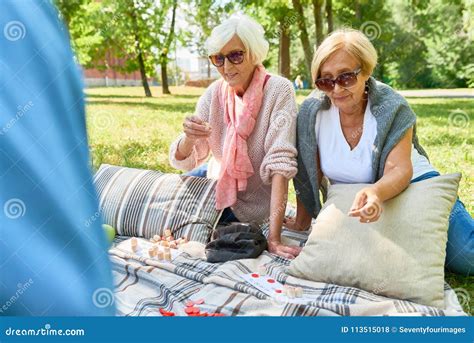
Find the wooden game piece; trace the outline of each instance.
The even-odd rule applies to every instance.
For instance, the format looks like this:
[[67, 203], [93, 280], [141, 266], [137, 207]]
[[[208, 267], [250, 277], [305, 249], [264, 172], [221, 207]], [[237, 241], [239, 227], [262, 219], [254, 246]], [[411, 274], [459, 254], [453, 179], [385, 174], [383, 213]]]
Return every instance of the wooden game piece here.
[[159, 250], [157, 253], [157, 257], [159, 260], [163, 260], [165, 259], [164, 256], [164, 252]]
[[171, 261], [171, 256], [170, 252], [164, 252], [164, 260], [169, 261]]
[[154, 248], [152, 247], [148, 249], [149, 258], [150, 257], [154, 257], [156, 253]]
[[286, 290], [286, 295], [291, 299], [295, 298], [295, 291], [294, 287], [287, 287]]
[[164, 231], [165, 237], [167, 237], [171, 236], [171, 230], [169, 229], [167, 229]]
[[136, 252], [138, 248], [138, 241], [136, 237], [132, 237], [130, 242], [131, 246], [131, 250], [134, 252]]
[[161, 237], [158, 235], [154, 235], [153, 238], [155, 241], [156, 242], [157, 242], [161, 241]]
[[303, 288], [301, 287], [296, 287], [295, 290], [295, 295], [298, 299], [299, 298], [303, 297]]

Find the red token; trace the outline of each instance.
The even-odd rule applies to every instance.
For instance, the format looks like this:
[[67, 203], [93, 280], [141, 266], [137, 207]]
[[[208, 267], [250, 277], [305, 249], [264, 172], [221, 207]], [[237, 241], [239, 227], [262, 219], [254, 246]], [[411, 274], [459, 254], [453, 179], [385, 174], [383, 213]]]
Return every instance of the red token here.
[[193, 307], [195, 303], [192, 301], [190, 300], [186, 302], [185, 306], [188, 307]]
[[165, 313], [169, 312], [165, 310], [166, 309], [160, 308], [159, 311], [162, 315]]
[[260, 277], [259, 276], [259, 274], [255, 273], [254, 273], [250, 275], [253, 277], [256, 278]]
[[195, 300], [194, 303], [200, 305], [200, 304], [204, 304], [205, 300], [201, 298], [202, 299]]
[[267, 282], [270, 283], [275, 283], [275, 280], [273, 279], [268, 279]]
[[198, 307], [194, 307], [192, 308], [193, 310], [194, 315], [195, 314], [199, 314], [200, 313], [200, 309]]
[[162, 315], [164, 316], [175, 316], [175, 313], [173, 312], [167, 312]]
[[208, 315], [208, 313], [204, 312], [202, 313], [200, 313], [199, 316], [202, 317], [207, 317]]
[[278, 293], [282, 293], [282, 290], [278, 289], [276, 289], [275, 292]]
[[194, 313], [194, 307], [187, 307], [185, 308], [185, 312], [186, 314], [190, 314]]

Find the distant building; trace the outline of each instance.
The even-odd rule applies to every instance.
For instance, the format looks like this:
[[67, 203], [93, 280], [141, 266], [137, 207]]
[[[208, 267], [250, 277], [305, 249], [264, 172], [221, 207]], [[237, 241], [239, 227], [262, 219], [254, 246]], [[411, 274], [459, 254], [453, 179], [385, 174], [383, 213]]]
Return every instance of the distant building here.
[[[107, 53], [106, 60], [106, 65], [110, 67], [105, 70], [101, 70], [94, 68], [85, 68], [83, 69], [86, 88], [87, 87], [110, 86], [142, 86], [141, 76], [139, 71], [131, 72], [122, 72], [115, 70], [124, 65], [124, 60], [113, 56], [109, 53]], [[153, 82], [153, 77], [147, 77], [151, 85]]]
[[[208, 79], [208, 67], [211, 79], [216, 79], [220, 77], [219, 73], [213, 65], [209, 63], [207, 58], [201, 57], [191, 53], [188, 49], [182, 48], [178, 48], [176, 55], [176, 60], [170, 60], [168, 67], [168, 79], [170, 85], [183, 84], [187, 81], [195, 81]], [[110, 67], [105, 70], [100, 70], [96, 68], [85, 68], [84, 73], [85, 83], [87, 87], [113, 86], [142, 86], [140, 71], [137, 71], [129, 73], [116, 71], [117, 67], [124, 66], [124, 60], [115, 57], [107, 53], [106, 64]], [[156, 65], [155, 75], [151, 75], [148, 79], [150, 83], [156, 85], [161, 84], [155, 80], [160, 79], [161, 75], [160, 65]]]

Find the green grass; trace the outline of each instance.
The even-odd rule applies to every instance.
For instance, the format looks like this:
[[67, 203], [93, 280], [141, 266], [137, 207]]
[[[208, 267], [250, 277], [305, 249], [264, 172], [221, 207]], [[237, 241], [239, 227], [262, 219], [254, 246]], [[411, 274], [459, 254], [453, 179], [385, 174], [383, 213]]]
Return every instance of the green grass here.
[[[185, 87], [171, 87], [172, 95], [162, 95], [160, 89], [156, 87], [152, 88], [153, 98], [144, 98], [142, 87], [122, 87], [118, 88], [92, 88], [87, 90], [87, 117], [89, 140], [91, 146], [93, 166], [95, 170], [103, 163], [171, 172], [179, 172], [171, 167], [168, 162], [168, 147], [181, 131], [183, 119], [187, 115], [193, 114], [197, 100], [205, 89]], [[418, 117], [417, 132], [422, 145], [427, 151], [434, 166], [442, 173], [462, 172], [463, 176], [458, 194], [471, 214], [474, 210], [474, 139], [472, 130], [474, 117], [473, 99], [408, 98], [409, 102]], [[446, 277], [453, 288], [465, 289], [458, 294], [470, 294], [469, 300], [462, 302], [466, 312], [474, 314], [474, 277], [464, 277], [448, 273]], [[298, 104], [303, 101], [309, 91], [298, 91], [297, 96]], [[294, 191], [291, 185], [289, 199], [290, 203], [295, 203]]]

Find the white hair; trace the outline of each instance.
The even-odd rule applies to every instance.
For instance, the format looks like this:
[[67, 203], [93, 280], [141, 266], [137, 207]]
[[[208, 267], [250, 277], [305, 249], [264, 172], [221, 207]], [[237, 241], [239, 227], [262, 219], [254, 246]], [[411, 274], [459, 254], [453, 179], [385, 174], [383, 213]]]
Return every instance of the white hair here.
[[266, 57], [269, 49], [269, 44], [264, 35], [264, 30], [262, 26], [253, 19], [246, 15], [235, 15], [224, 21], [213, 29], [210, 36], [206, 42], [206, 46], [207, 50], [210, 55], [218, 53], [236, 34], [241, 39], [246, 49], [250, 54], [251, 61], [255, 64], [261, 64]]

